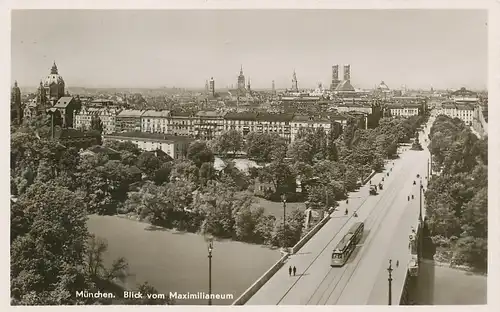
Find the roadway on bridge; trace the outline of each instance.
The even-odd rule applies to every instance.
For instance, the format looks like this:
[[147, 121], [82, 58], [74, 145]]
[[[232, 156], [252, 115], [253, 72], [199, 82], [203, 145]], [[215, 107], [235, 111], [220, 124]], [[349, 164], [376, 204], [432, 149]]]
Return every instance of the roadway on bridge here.
[[[338, 210], [331, 214], [331, 220], [296, 254], [291, 256], [285, 264], [246, 304], [251, 305], [302, 305], [347, 304], [387, 304], [387, 270], [384, 277], [382, 272], [387, 268], [389, 257], [394, 259], [393, 283], [395, 291], [403, 288], [396, 283], [404, 278], [409, 255], [408, 248], [408, 236], [411, 230], [411, 226], [415, 226], [419, 210], [417, 173], [425, 177], [428, 155], [426, 151], [406, 151], [401, 154], [401, 158], [388, 165], [385, 171], [374, 176], [371, 181], [378, 184], [384, 176], [384, 189], [376, 196], [368, 196], [368, 185], [364, 186], [357, 192], [350, 194], [349, 203], [341, 202]], [[340, 268], [331, 268], [330, 263], [332, 251], [351, 226], [359, 220], [365, 221], [365, 234], [345, 265]], [[291, 265], [297, 267], [297, 275], [289, 277], [288, 270]], [[348, 206], [349, 216], [344, 216], [344, 210]], [[415, 195], [415, 199], [408, 201], [408, 195]], [[358, 214], [358, 219], [351, 216], [355, 210]], [[395, 266], [396, 259], [400, 259], [399, 267]], [[413, 180], [417, 180], [417, 186], [412, 184]], [[398, 294], [394, 293], [394, 298], [398, 298]], [[386, 176], [387, 171], [390, 175]]]

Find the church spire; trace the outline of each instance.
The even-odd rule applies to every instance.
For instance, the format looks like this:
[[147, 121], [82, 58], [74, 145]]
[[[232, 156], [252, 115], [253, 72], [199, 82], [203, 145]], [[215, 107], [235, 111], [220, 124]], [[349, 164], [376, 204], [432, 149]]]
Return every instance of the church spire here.
[[240, 65], [240, 75], [243, 75], [243, 72], [242, 65]]
[[18, 83], [16, 79], [14, 85], [14, 87], [18, 88], [16, 87], [18, 87]]

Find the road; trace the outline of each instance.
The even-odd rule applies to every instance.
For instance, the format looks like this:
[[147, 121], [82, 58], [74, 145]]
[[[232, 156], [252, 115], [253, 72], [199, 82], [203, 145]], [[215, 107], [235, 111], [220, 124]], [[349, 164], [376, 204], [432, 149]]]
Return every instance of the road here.
[[[331, 220], [295, 255], [291, 256], [285, 265], [245, 304], [250, 305], [282, 305], [387, 304], [387, 273], [388, 259], [393, 257], [393, 289], [402, 289], [397, 283], [402, 283], [410, 256], [408, 250], [408, 237], [412, 226], [416, 226], [419, 210], [418, 192], [419, 184], [416, 175], [426, 176], [428, 152], [424, 151], [404, 151], [399, 159], [388, 165], [386, 171], [373, 177], [372, 182], [377, 183], [384, 177], [384, 189], [376, 196], [368, 196], [368, 186], [364, 186], [356, 193], [350, 195], [349, 203], [341, 202], [339, 209], [331, 214]], [[342, 267], [331, 268], [330, 263], [332, 250], [353, 224], [360, 220], [365, 221], [365, 232], [363, 237], [346, 264]], [[298, 275], [289, 277], [287, 270], [291, 266], [296, 266]], [[346, 205], [349, 210], [349, 216], [343, 216]], [[357, 211], [358, 218], [351, 217], [353, 211]], [[415, 195], [415, 199], [408, 201], [408, 195]], [[424, 148], [426, 144], [421, 134], [421, 141]], [[396, 258], [400, 263], [399, 267], [395, 266]], [[393, 297], [399, 299], [399, 294], [393, 293]], [[417, 185], [413, 185], [412, 181], [416, 179]], [[391, 172], [388, 177], [385, 172]]]

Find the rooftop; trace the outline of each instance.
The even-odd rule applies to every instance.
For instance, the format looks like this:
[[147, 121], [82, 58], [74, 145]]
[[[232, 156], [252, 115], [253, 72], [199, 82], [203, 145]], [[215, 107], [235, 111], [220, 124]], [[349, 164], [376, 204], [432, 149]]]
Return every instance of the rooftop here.
[[54, 107], [59, 108], [64, 108], [68, 106], [73, 99], [73, 97], [67, 96], [63, 97], [61, 97], [54, 106]]
[[258, 114], [253, 112], [229, 112], [224, 115], [224, 119], [235, 120], [245, 120], [249, 121], [252, 120], [256, 120]]
[[142, 115], [145, 111], [141, 110], [123, 110], [116, 116], [119, 117], [141, 117]]
[[287, 122], [292, 121], [293, 117], [293, 114], [282, 114], [264, 113], [258, 113], [257, 118], [257, 120], [266, 121], [283, 122]]
[[189, 137], [183, 136], [168, 135], [156, 133], [151, 133], [135, 131], [133, 132], [127, 132], [113, 133], [104, 135], [104, 137], [119, 137], [131, 139], [144, 139], [164, 141], [170, 141], [168, 142], [177, 141], [186, 141], [184, 142], [194, 141], [194, 139]]
[[144, 112], [141, 117], [159, 117], [166, 118], [170, 116], [170, 111], [166, 110], [148, 110]]
[[196, 116], [201, 117], [221, 117], [224, 115], [219, 112], [215, 111], [200, 111], [196, 113]]

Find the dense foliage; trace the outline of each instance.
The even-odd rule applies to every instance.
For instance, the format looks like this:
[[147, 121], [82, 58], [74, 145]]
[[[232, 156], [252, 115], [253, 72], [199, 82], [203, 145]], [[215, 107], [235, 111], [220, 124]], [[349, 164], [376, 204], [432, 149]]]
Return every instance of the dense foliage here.
[[432, 176], [426, 194], [427, 223], [434, 242], [442, 253], [441, 256], [455, 265], [467, 265], [481, 271], [487, 271], [487, 192], [488, 180], [487, 137], [478, 139], [462, 121], [457, 118], [453, 119], [443, 115], [436, 118], [429, 135], [430, 140], [429, 147], [433, 157], [433, 170], [438, 173]]
[[[109, 268], [105, 267], [103, 255], [106, 250], [106, 244], [88, 233], [86, 222], [88, 212], [105, 214], [116, 212], [116, 206], [125, 199], [130, 183], [141, 179], [141, 171], [136, 167], [125, 164], [117, 160], [109, 160], [105, 157], [79, 154], [77, 150], [65, 147], [53, 141], [45, 139], [30, 127], [15, 129], [11, 137], [11, 193], [14, 197], [11, 203], [11, 303], [15, 305], [60, 305], [83, 304], [144, 304], [135, 300], [117, 300], [76, 297], [77, 291], [122, 293], [123, 289], [117, 283], [129, 274], [126, 260], [122, 258], [115, 260]], [[140, 289], [144, 288], [151, 292], [156, 291], [149, 284], [136, 286]], [[133, 151], [127, 143], [123, 146]], [[168, 301], [163, 303], [172, 304]]]

